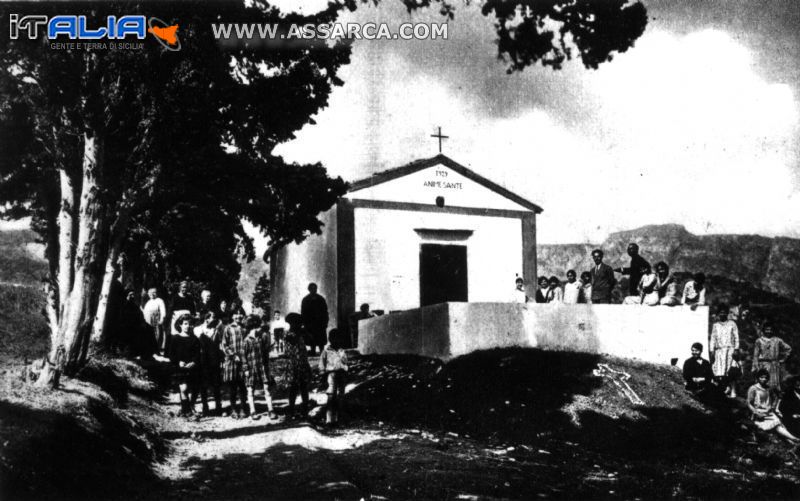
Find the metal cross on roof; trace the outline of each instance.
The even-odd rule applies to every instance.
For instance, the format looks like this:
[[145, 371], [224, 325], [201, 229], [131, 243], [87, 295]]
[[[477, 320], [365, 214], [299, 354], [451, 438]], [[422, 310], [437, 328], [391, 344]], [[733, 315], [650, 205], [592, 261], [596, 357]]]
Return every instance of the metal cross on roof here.
[[441, 132], [441, 127], [438, 127], [438, 133], [436, 134], [431, 135], [431, 137], [439, 138], [438, 139], [439, 153], [443, 152], [442, 151], [442, 139], [450, 138], [448, 137], [450, 136], [442, 135]]

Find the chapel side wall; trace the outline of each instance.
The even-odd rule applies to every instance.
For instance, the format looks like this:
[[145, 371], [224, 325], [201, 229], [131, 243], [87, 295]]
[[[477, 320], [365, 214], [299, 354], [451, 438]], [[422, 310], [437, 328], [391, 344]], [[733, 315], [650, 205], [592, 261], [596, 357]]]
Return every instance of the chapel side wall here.
[[[468, 301], [508, 301], [512, 295], [515, 275], [523, 273], [522, 239], [520, 218], [442, 212], [356, 207], [354, 211], [355, 239], [355, 304], [369, 303], [372, 309], [381, 309], [387, 312], [417, 308], [420, 303], [419, 261], [420, 245], [424, 243], [467, 245], [468, 279]], [[423, 238], [414, 229], [427, 229], [470, 230], [473, 234], [464, 241], [442, 241]]]
[[318, 284], [318, 291], [326, 300], [330, 317], [329, 329], [337, 324], [337, 290], [336, 219], [336, 207], [318, 216], [323, 225], [321, 235], [312, 235], [299, 244], [289, 244], [278, 251], [274, 256], [272, 300], [273, 308], [281, 311], [284, 316], [290, 312], [300, 312], [302, 298], [308, 293], [307, 287], [310, 282]]

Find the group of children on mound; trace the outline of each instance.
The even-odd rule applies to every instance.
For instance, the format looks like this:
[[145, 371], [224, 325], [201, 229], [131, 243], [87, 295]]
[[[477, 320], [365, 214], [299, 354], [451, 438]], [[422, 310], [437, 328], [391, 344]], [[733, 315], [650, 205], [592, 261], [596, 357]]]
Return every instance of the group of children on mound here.
[[[230, 323], [219, 322], [214, 311], [205, 314], [200, 325], [193, 327], [193, 317], [187, 314], [178, 318], [175, 325], [178, 333], [172, 336], [168, 356], [175, 369], [175, 379], [178, 385], [181, 404], [181, 416], [193, 417], [198, 393], [201, 399], [203, 415], [211, 415], [208, 405], [208, 391], [212, 390], [216, 406], [213, 414], [228, 415], [235, 419], [245, 418], [248, 413], [253, 420], [259, 419], [255, 406], [255, 390], [263, 388], [269, 419], [276, 419], [272, 396], [275, 390], [275, 380], [271, 374], [269, 356], [272, 346], [269, 331], [269, 317], [246, 316], [242, 310], [233, 311]], [[290, 313], [285, 320], [289, 327], [283, 338], [283, 356], [286, 360], [280, 374], [288, 390], [288, 417], [295, 417], [295, 405], [298, 394], [301, 398], [301, 412], [304, 417], [309, 409], [309, 386], [311, 382], [311, 369], [308, 359], [300, 314]], [[344, 341], [337, 328], [329, 332], [329, 343], [320, 356], [320, 371], [326, 375], [328, 397], [326, 419], [330, 425], [337, 422], [345, 385], [344, 375], [348, 369], [347, 355], [342, 347]], [[222, 413], [221, 385], [227, 385], [230, 403], [229, 409]]]
[[[755, 426], [764, 431], [773, 430], [793, 443], [800, 443], [800, 376], [786, 377], [786, 391], [781, 393], [781, 385], [785, 374], [783, 365], [791, 352], [791, 346], [773, 334], [773, 326], [768, 320], [761, 325], [761, 336], [755, 341], [752, 366], [755, 381], [747, 391], [746, 402]], [[692, 356], [684, 362], [683, 375], [687, 389], [699, 399], [708, 402], [737, 396], [736, 384], [742, 375], [739, 353], [739, 337], [737, 323], [729, 317], [729, 308], [720, 307], [712, 329], [709, 348], [713, 356], [713, 364], [702, 358], [703, 345], [695, 342], [691, 348]]]

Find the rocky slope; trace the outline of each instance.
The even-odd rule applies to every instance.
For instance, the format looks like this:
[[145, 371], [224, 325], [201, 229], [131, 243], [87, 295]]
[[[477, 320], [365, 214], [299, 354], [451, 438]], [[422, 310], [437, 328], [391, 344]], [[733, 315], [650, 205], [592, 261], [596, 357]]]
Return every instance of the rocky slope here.
[[602, 248], [606, 255], [606, 262], [615, 267], [627, 264], [628, 260], [626, 249], [629, 242], [639, 243], [641, 254], [653, 264], [663, 260], [676, 272], [693, 272], [702, 271], [707, 274], [747, 283], [754, 287], [800, 301], [800, 240], [782, 237], [770, 238], [754, 235], [712, 235], [700, 236], [690, 233], [682, 225], [651, 225], [635, 229], [610, 234], [606, 240], [599, 244], [539, 245], [538, 254], [539, 275], [563, 277], [568, 269], [582, 270], [589, 269], [592, 265], [590, 253], [593, 248]]

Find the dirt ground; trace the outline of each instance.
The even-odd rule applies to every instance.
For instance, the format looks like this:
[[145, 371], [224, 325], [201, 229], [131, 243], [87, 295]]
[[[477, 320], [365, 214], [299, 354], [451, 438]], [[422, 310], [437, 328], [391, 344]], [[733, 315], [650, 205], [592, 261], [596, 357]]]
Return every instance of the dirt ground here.
[[[707, 408], [684, 394], [677, 370], [600, 357], [521, 350], [496, 350], [460, 358], [448, 364], [418, 357], [362, 357], [353, 362], [342, 425], [332, 430], [321, 423], [325, 399], [316, 376], [312, 397], [317, 403], [307, 419], [291, 420], [284, 414], [287, 402], [279, 379], [275, 420], [267, 419], [263, 399], [258, 403], [259, 420], [208, 417], [195, 421], [177, 417], [178, 401], [161, 366], [113, 362], [97, 364], [84, 372], [82, 381], [68, 379], [58, 397], [17, 382], [12, 371], [5, 374], [0, 403], [0, 465], [2, 473], [1, 499], [508, 499], [666, 499], [799, 499], [800, 463], [792, 446], [749, 427], [738, 401], [720, 408]], [[629, 393], [611, 379], [595, 373], [600, 362], [630, 375], [629, 388], [643, 403], [633, 404]]]

